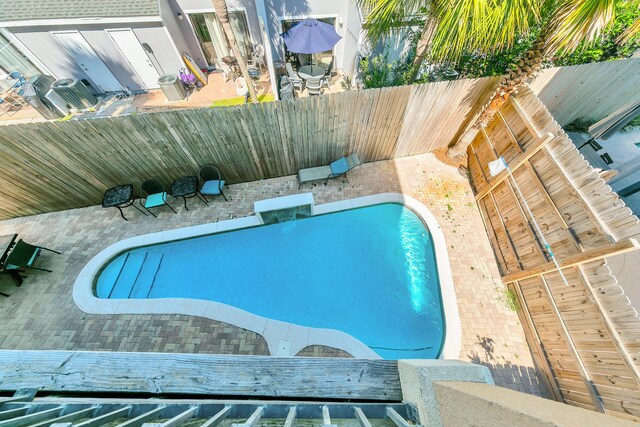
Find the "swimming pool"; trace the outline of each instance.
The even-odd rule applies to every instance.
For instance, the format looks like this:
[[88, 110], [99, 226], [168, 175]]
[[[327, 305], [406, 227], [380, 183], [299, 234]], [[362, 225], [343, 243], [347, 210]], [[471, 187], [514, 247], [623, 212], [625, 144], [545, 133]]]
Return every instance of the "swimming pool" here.
[[310, 346], [314, 340], [354, 353], [352, 341], [358, 341], [361, 355], [374, 354], [388, 359], [435, 358], [440, 357], [447, 332], [439, 267], [433, 238], [422, 217], [404, 204], [392, 201], [357, 207], [352, 202], [346, 210], [317, 209], [320, 213], [304, 219], [259, 226], [244, 218], [246, 226], [228, 231], [221, 222], [213, 233], [201, 232], [177, 240], [177, 230], [164, 238], [139, 238], [138, 245], [123, 245], [127, 250], [113, 251], [108, 259], [103, 258], [92, 276], [94, 307], [102, 302], [116, 303], [114, 313], [139, 304], [151, 304], [151, 313], [160, 301], [190, 301], [205, 302], [204, 312], [231, 308], [231, 318], [224, 321], [244, 327], [242, 316], [266, 320], [266, 324], [247, 328], [262, 334], [268, 340], [274, 329], [279, 331], [279, 338], [269, 348], [279, 354], [291, 353], [306, 342]]

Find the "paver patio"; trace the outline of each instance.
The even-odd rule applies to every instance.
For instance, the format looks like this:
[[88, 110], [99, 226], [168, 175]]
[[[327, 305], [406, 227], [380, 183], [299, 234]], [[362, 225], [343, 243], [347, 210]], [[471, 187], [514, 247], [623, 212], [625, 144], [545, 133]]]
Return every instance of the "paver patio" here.
[[[538, 395], [542, 392], [517, 314], [509, 309], [501, 292], [502, 286], [494, 257], [467, 179], [455, 168], [442, 163], [431, 154], [365, 164], [349, 174], [349, 184], [340, 179], [314, 185], [306, 183], [300, 191], [295, 176], [231, 185], [227, 192], [228, 202], [220, 198], [211, 201], [209, 208], [196, 199], [189, 200], [190, 211], [185, 211], [181, 200], [172, 202], [178, 215], [168, 209], [160, 211], [158, 219], [144, 216], [131, 208], [127, 210], [128, 222], [123, 221], [116, 210], [93, 207], [0, 221], [0, 235], [16, 232], [26, 241], [59, 250], [63, 255], [45, 253], [38, 262], [40, 266], [51, 268], [54, 272], [31, 272], [21, 288], [17, 288], [7, 276], [0, 279], [0, 291], [11, 294], [10, 298], [0, 298], [0, 349], [41, 349], [186, 352], [230, 354], [269, 354], [265, 342], [258, 334], [230, 325], [197, 317], [178, 315], [91, 315], [81, 312], [72, 301], [72, 286], [80, 270], [94, 255], [116, 241], [135, 235], [251, 215], [254, 201], [272, 197], [312, 191], [317, 204], [384, 192], [402, 192], [419, 200], [429, 208], [439, 221], [447, 242], [463, 332], [461, 359], [483, 364], [490, 368], [497, 385]], [[342, 352], [331, 349], [314, 347], [303, 350], [302, 354], [310, 356], [341, 356]]]

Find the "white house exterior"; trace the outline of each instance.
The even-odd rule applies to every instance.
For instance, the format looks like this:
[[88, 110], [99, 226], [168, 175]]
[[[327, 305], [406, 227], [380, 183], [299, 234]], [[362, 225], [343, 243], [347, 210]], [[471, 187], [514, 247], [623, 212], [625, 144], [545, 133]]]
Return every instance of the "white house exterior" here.
[[[187, 52], [201, 69], [215, 69], [217, 61], [230, 53], [216, 17], [211, 0], [23, 0], [18, 2], [0, 2], [0, 74], [18, 71], [27, 77], [38, 72], [51, 75], [57, 78], [77, 78], [83, 80], [97, 92], [143, 91], [158, 88], [157, 77], [163, 74], [175, 74], [185, 65], [182, 58]], [[351, 76], [357, 67], [358, 54], [364, 39], [362, 14], [354, 0], [227, 0], [232, 25], [243, 50], [248, 54], [259, 44], [265, 48], [265, 58], [275, 90], [276, 81], [273, 61], [285, 59], [285, 47], [280, 36], [287, 26], [307, 17], [322, 19], [333, 24], [342, 38], [333, 49], [334, 67]]]

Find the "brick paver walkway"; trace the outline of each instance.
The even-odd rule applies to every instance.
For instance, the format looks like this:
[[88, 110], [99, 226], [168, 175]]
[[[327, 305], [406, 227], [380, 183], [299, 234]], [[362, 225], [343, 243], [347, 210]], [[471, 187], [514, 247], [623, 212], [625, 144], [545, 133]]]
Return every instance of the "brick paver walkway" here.
[[[134, 235], [251, 215], [254, 201], [298, 192], [296, 176], [274, 179], [232, 185], [227, 192], [229, 203], [220, 198], [212, 201], [209, 208], [196, 199], [190, 199], [190, 211], [184, 211], [180, 200], [172, 204], [178, 211], [177, 215], [167, 209], [159, 212], [159, 218], [146, 217], [129, 207], [127, 214], [131, 221], [123, 222], [116, 209], [93, 207], [0, 221], [0, 235], [16, 232], [27, 241], [60, 250], [64, 255], [44, 254], [38, 262], [43, 267], [51, 267], [54, 273], [32, 272], [19, 289], [6, 277], [0, 278], [0, 291], [11, 294], [9, 298], [0, 298], [0, 349], [57, 349], [129, 351], [194, 352], [226, 354], [267, 354], [268, 350], [261, 336], [234, 326], [196, 317], [173, 315], [87, 315], [74, 306], [71, 294], [74, 281], [81, 268], [97, 253], [112, 243]], [[384, 192], [402, 192], [420, 200], [433, 212], [443, 229], [448, 246], [462, 325], [463, 339], [461, 359], [483, 364], [490, 368], [498, 385], [535, 394], [541, 393], [523, 332], [515, 312], [509, 310], [501, 295], [502, 287], [493, 254], [467, 180], [454, 168], [443, 164], [430, 154], [395, 160], [365, 164], [349, 174], [349, 184], [340, 179], [316, 185], [306, 184], [301, 191], [312, 191], [317, 204]], [[342, 354], [331, 349], [311, 348], [302, 351], [304, 355], [333, 356]]]

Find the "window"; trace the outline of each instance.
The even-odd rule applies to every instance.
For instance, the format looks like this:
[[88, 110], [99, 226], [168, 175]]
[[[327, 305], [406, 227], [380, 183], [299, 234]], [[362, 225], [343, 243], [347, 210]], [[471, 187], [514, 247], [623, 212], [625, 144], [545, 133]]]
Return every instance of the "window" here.
[[39, 69], [3, 34], [0, 31], [0, 69], [6, 74], [17, 71], [21, 73], [26, 78], [30, 78], [32, 75], [40, 73]]
[[[300, 67], [310, 63], [325, 64], [327, 67], [333, 58], [333, 50], [330, 50], [311, 55], [309, 54], [301, 54], [290, 52], [286, 49], [286, 44], [283, 43], [285, 51], [285, 61], [299, 64]], [[303, 20], [301, 19], [297, 19], [293, 20], [282, 20], [282, 29], [284, 33], [289, 30]], [[335, 18], [317, 18], [318, 21], [326, 23], [335, 26]]]
[[[216, 58], [222, 58], [231, 54], [229, 45], [221, 25], [215, 13], [208, 13], [206, 14], [194, 14], [190, 15], [191, 20], [197, 37], [209, 65], [214, 65]], [[244, 58], [249, 58], [253, 49], [250, 37], [246, 14], [242, 11], [229, 11], [229, 20], [238, 45]]]

